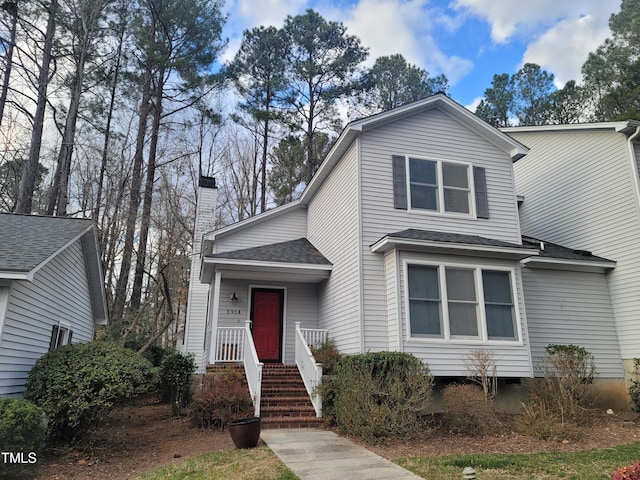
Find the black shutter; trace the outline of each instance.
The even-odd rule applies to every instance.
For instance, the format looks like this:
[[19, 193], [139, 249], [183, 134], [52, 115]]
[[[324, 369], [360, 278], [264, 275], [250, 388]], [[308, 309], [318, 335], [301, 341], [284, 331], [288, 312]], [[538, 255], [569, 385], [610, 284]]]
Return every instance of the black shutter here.
[[59, 327], [57, 326], [59, 325], [53, 325], [52, 330], [52, 332], [50, 342], [49, 351], [53, 350], [56, 347]]
[[407, 199], [406, 176], [406, 165], [404, 156], [394, 156], [392, 158], [393, 184], [394, 208], [399, 209], [408, 209]]
[[485, 167], [474, 167], [473, 169], [475, 190], [476, 212], [478, 218], [489, 219], [489, 209], [486, 182]]
[[72, 339], [73, 331], [71, 330], [69, 330], [67, 345], [68, 344], [70, 345], [72, 343]]

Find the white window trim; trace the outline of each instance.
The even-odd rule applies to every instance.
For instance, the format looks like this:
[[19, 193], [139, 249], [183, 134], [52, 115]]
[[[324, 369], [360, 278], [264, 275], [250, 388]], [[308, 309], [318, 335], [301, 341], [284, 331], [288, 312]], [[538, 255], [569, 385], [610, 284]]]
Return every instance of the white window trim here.
[[[445, 262], [404, 259], [403, 264], [404, 290], [403, 296], [405, 316], [406, 342], [433, 343], [450, 343], [514, 346], [524, 345], [521, 325], [520, 308], [516, 278], [516, 269], [512, 267], [496, 266], [488, 264], [476, 264], [451, 261]], [[414, 337], [411, 333], [410, 310], [408, 280], [408, 265], [430, 266], [438, 268], [442, 309], [443, 331], [441, 337]], [[480, 324], [478, 337], [450, 336], [445, 269], [448, 267], [474, 270], [474, 279], [476, 288], [478, 320]], [[510, 273], [510, 278], [516, 329], [516, 340], [492, 340], [488, 339], [486, 320], [486, 311], [484, 301], [484, 291], [482, 283], [482, 270], [505, 271]]]
[[[55, 349], [68, 344], [68, 341], [71, 330], [71, 325], [66, 322], [60, 321], [57, 326], [58, 328], [56, 341], [52, 349]], [[60, 335], [63, 330], [63, 336]]]
[[[405, 166], [407, 205], [407, 211], [425, 215], [455, 217], [477, 219], [475, 199], [475, 188], [473, 170], [473, 164], [469, 162], [431, 157], [425, 157], [417, 155], [405, 155]], [[436, 166], [438, 200], [438, 210], [432, 210], [417, 208], [413, 208], [412, 204], [411, 187], [410, 162], [410, 158], [414, 159], [435, 162]], [[469, 213], [451, 212], [445, 211], [444, 200], [444, 190], [442, 168], [443, 163], [462, 165], [467, 167], [467, 174], [469, 189]]]

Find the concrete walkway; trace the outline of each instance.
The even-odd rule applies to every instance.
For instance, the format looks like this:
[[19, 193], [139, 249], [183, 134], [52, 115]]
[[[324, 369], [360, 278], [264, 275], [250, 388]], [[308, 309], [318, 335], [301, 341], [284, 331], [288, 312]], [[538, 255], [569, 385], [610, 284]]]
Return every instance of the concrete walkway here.
[[291, 470], [302, 480], [391, 480], [398, 479], [421, 480], [421, 478], [381, 457], [332, 432], [318, 429], [302, 429], [274, 429], [262, 430], [261, 438], [286, 465]]

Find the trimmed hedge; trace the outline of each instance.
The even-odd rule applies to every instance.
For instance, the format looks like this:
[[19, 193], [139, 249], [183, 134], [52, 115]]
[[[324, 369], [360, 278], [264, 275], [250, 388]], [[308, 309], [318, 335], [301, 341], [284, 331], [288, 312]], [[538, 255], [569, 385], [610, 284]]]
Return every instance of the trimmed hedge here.
[[409, 354], [394, 352], [377, 352], [358, 355], [342, 356], [338, 362], [334, 376], [321, 386], [324, 414], [347, 434], [351, 434], [373, 443], [389, 438], [401, 438], [429, 432], [427, 425], [430, 418], [427, 412], [432, 400], [433, 379], [428, 367], [415, 357]]
[[113, 343], [96, 341], [88, 343], [63, 346], [50, 351], [38, 360], [30, 372], [27, 381], [25, 397], [43, 409], [47, 417], [47, 438], [54, 443], [67, 442], [75, 439], [114, 407], [116, 403], [154, 389], [157, 380], [157, 371], [148, 361], [130, 350]]

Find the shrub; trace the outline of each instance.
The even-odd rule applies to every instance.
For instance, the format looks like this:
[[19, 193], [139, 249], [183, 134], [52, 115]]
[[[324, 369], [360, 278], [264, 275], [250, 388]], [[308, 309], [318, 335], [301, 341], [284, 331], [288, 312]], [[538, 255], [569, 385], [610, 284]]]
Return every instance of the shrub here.
[[590, 391], [592, 383], [597, 377], [594, 358], [592, 354], [582, 347], [575, 345], [552, 345], [547, 345], [544, 366], [544, 373], [545, 381], [543, 386], [546, 391], [546, 398], [555, 405], [549, 405], [560, 414], [562, 422], [569, 420], [577, 421], [581, 420], [583, 403]]
[[19, 452], [28, 453], [33, 452], [38, 453], [43, 449], [45, 437], [44, 415], [43, 410], [34, 404], [24, 399], [5, 398], [0, 400], [0, 452]]
[[107, 342], [93, 342], [59, 347], [49, 352], [37, 361], [28, 376], [25, 397], [44, 409], [47, 420], [47, 438], [54, 442], [66, 442], [76, 438], [112, 409], [117, 402], [150, 391], [155, 385], [157, 376], [156, 371], [148, 361], [126, 348]]
[[634, 463], [634, 464], [616, 469], [612, 477], [612, 480], [640, 480], [640, 463]]
[[543, 439], [562, 440], [575, 437], [578, 432], [576, 426], [566, 421], [564, 421], [553, 395], [553, 390], [548, 389], [548, 383], [547, 379], [526, 379], [524, 385], [527, 391], [526, 395], [522, 402], [523, 412], [518, 418], [518, 428], [523, 434]]
[[312, 353], [317, 363], [322, 363], [323, 375], [332, 375], [341, 356], [336, 347], [334, 339], [327, 338], [318, 348], [311, 348]]
[[338, 363], [334, 376], [321, 390], [325, 412], [343, 432], [360, 437], [370, 442], [377, 442], [389, 437], [401, 438], [425, 432], [428, 418], [426, 411], [431, 402], [433, 383], [433, 379], [427, 366], [410, 354], [391, 352], [380, 352], [341, 357]]
[[475, 350], [464, 356], [464, 362], [467, 372], [467, 378], [473, 382], [481, 386], [486, 400], [494, 400], [497, 395], [497, 367], [494, 352], [490, 350]]
[[636, 412], [640, 413], [640, 359], [634, 359], [634, 369], [633, 376], [630, 381], [630, 385], [628, 391], [631, 398], [633, 404], [633, 408]]
[[185, 407], [191, 402], [191, 378], [196, 369], [193, 354], [184, 355], [177, 351], [173, 350], [167, 350], [163, 356], [159, 370], [159, 386], [162, 400], [170, 402], [173, 414], [177, 415], [180, 409]]
[[497, 428], [497, 419], [493, 410], [490, 400], [485, 398], [485, 394], [481, 388], [475, 385], [465, 384], [452, 384], [447, 386], [443, 390], [443, 409], [450, 428], [453, 432], [473, 435], [489, 433]]
[[223, 429], [230, 420], [252, 416], [254, 411], [253, 403], [242, 372], [230, 371], [203, 376], [202, 388], [195, 394], [191, 407], [191, 415], [193, 423], [197, 426], [210, 428], [214, 426]]

